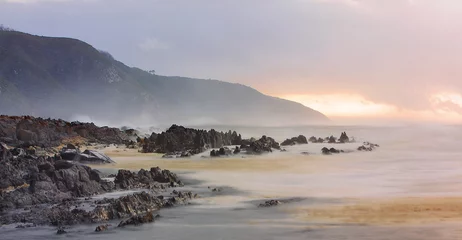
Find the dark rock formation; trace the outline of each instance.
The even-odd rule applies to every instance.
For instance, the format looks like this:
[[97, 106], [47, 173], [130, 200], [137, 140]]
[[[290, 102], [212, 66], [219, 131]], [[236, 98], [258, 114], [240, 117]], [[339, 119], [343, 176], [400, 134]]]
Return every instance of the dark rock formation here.
[[374, 144], [369, 142], [364, 142], [362, 146], [358, 147], [357, 151], [373, 151], [376, 147], [380, 147], [379, 146], [378, 144]]
[[150, 189], [154, 188], [158, 188], [161, 186], [155, 185], [158, 183], [167, 184], [167, 186], [182, 186], [183, 184], [176, 175], [168, 170], [163, 170], [158, 167], [149, 169], [151, 170], [149, 171], [142, 169], [136, 173], [132, 172], [128, 170], [119, 170], [117, 175], [114, 181], [117, 189], [122, 189], [146, 188]]
[[[227, 147], [223, 147], [218, 150], [213, 150], [210, 152], [210, 156], [213, 157], [229, 156], [233, 154], [239, 153], [240, 152], [239, 147], [236, 147], [236, 148], [233, 153], [233, 151]], [[237, 149], [237, 153], [236, 151]]]
[[321, 149], [322, 154], [328, 155], [333, 154], [337, 154], [345, 151], [341, 150], [339, 150], [334, 148], [330, 148], [330, 149], [326, 147], [324, 147], [323, 149], [322, 147], [322, 151]]
[[281, 204], [282, 202], [278, 200], [267, 200], [269, 201], [265, 201], [264, 203], [259, 204], [259, 207], [271, 207], [276, 206]]
[[329, 136], [331, 137], [326, 138], [327, 142], [330, 143], [336, 143], [336, 139], [337, 140], [334, 136]]
[[247, 154], [260, 154], [265, 153], [272, 152], [272, 148], [273, 149], [281, 150], [279, 143], [277, 142], [272, 138], [264, 135], [263, 137], [258, 140], [250, 142], [250, 145], [241, 145], [241, 149], [245, 149]]
[[23, 146], [27, 147], [30, 146], [53, 147], [59, 146], [64, 140], [78, 140], [79, 137], [81, 141], [104, 143], [107, 144], [111, 143], [116, 144], [122, 144], [128, 140], [129, 140], [129, 136], [124, 132], [116, 128], [102, 127], [98, 127], [92, 123], [69, 122], [62, 120], [36, 118], [28, 116], [17, 117], [0, 115], [0, 139], [7, 140], [9, 145], [18, 147]]
[[281, 146], [287, 146], [299, 144], [308, 144], [308, 142], [305, 136], [301, 135], [297, 136], [299, 137], [294, 137], [290, 139], [287, 139], [281, 143]]
[[346, 143], [350, 142], [350, 140], [347, 134], [345, 133], [347, 132], [342, 132], [340, 137], [339, 139], [339, 143]]
[[84, 163], [95, 164], [108, 164], [115, 163], [113, 160], [106, 155], [97, 151], [93, 150], [85, 150], [82, 154], [78, 148], [69, 148], [69, 144], [68, 147], [64, 147], [60, 152], [60, 155], [63, 160], [67, 160], [72, 161]]
[[175, 125], [172, 125], [168, 130], [159, 134], [154, 134], [149, 138], [142, 139], [143, 152], [148, 152], [167, 153], [167, 156], [177, 157], [175, 156], [185, 157], [200, 153], [211, 148], [220, 148], [229, 145], [240, 145], [242, 141], [241, 135], [239, 135], [235, 132], [218, 132], [213, 129], [209, 131], [193, 129]]

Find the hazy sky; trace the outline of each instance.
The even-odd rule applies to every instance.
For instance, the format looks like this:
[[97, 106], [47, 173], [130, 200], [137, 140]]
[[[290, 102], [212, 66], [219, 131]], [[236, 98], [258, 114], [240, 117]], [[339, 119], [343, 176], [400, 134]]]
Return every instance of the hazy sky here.
[[323, 112], [332, 117], [364, 117], [417, 119], [447, 121], [462, 121], [462, 64], [462, 0], [456, 0], [105, 0], [0, 0], [0, 23], [18, 30], [40, 35], [64, 36], [82, 39], [99, 49], [108, 51], [124, 63], [146, 69], [155, 69], [158, 74], [211, 78], [250, 85], [265, 93], [298, 101]]

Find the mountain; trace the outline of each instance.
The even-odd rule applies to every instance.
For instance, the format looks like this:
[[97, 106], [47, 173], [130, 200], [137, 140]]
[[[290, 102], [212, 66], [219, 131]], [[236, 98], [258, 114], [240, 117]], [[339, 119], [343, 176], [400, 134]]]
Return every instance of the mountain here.
[[227, 124], [250, 125], [272, 125], [305, 124], [329, 120], [321, 113], [294, 102], [265, 95], [247, 86], [219, 81], [154, 75], [137, 68], [131, 68], [116, 60], [108, 53], [99, 51], [86, 43], [75, 39], [37, 36], [15, 31], [2, 30], [0, 34], [0, 114], [20, 115], [31, 115], [49, 117], [56, 117], [73, 120], [82, 116], [100, 120], [111, 124], [154, 125], [175, 123], [182, 124]]

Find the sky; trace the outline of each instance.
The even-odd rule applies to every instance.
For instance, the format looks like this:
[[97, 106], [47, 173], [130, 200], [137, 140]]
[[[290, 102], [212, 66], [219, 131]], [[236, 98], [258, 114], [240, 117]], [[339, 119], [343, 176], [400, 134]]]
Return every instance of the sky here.
[[458, 0], [0, 0], [0, 23], [17, 30], [39, 35], [72, 37], [88, 42], [96, 48], [110, 52], [114, 57], [128, 65], [148, 70], [156, 70], [157, 74], [195, 77], [241, 83], [253, 87], [266, 94], [296, 101], [322, 112], [333, 119], [368, 119], [451, 122], [462, 123], [462, 1]]

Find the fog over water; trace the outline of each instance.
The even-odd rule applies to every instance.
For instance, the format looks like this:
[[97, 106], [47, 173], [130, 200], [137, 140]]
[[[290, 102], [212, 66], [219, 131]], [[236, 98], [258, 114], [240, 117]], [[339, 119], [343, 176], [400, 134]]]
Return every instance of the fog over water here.
[[[93, 233], [95, 225], [71, 227], [66, 238], [73, 239], [226, 239], [457, 239], [462, 230], [458, 222], [462, 218], [451, 216], [452, 221], [446, 221], [447, 215], [440, 218], [418, 215], [418, 222], [393, 224], [374, 216], [370, 224], [354, 221], [345, 222], [334, 219], [321, 219], [305, 214], [307, 208], [322, 206], [343, 206], [363, 201], [372, 204], [387, 200], [398, 202], [404, 198], [415, 198], [416, 203], [424, 204], [427, 198], [438, 199], [444, 197], [457, 198], [462, 196], [462, 151], [457, 140], [462, 138], [462, 126], [422, 126], [376, 127], [350, 126], [279, 128], [232, 128], [247, 137], [265, 134], [279, 141], [298, 135], [326, 137], [332, 134], [338, 137], [341, 131], [346, 131], [350, 137], [354, 137], [357, 142], [342, 145], [312, 144], [286, 147], [287, 152], [277, 152], [257, 157], [212, 159], [195, 156], [190, 159], [163, 159], [159, 156], [138, 154], [132, 157], [114, 154], [112, 158], [119, 163], [114, 167], [135, 169], [159, 166], [180, 173], [187, 183], [187, 189], [197, 192], [203, 197], [193, 201], [192, 205], [159, 211], [162, 217], [154, 223], [130, 228], [114, 229], [102, 234]], [[0, 228], [2, 239], [58, 239], [54, 228], [43, 227], [17, 230], [5, 227]], [[381, 147], [372, 152], [356, 152], [327, 156], [320, 155], [320, 149], [325, 146], [332, 146], [339, 149], [355, 149], [363, 140], [378, 143]], [[273, 208], [258, 208], [258, 204], [268, 199], [293, 199], [293, 201]], [[220, 193], [212, 193], [207, 186], [223, 188]], [[415, 221], [411, 213], [402, 217]], [[106, 167], [102, 171], [115, 171]], [[301, 152], [310, 152], [303, 156]]]

